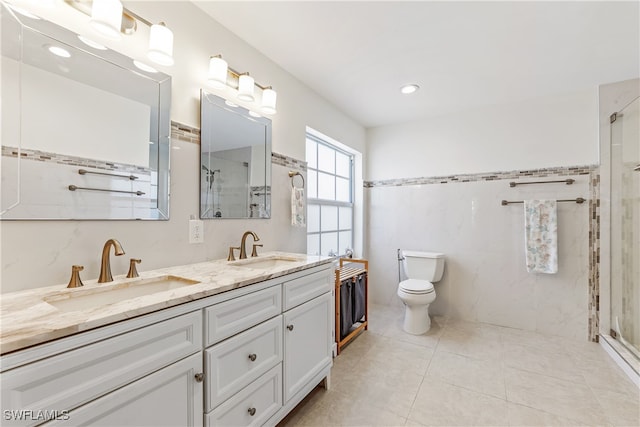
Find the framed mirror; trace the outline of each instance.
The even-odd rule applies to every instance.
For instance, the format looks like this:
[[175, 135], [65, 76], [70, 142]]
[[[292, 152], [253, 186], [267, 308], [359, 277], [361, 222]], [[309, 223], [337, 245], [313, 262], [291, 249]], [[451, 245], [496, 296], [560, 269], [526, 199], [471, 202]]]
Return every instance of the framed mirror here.
[[2, 193], [0, 205], [0, 220], [61, 219], [86, 220], [165, 220], [169, 218], [169, 168], [171, 77], [151, 69], [144, 70], [136, 67], [132, 59], [97, 44], [49, 21], [17, 15], [2, 2], [1, 10], [2, 36], [1, 78], [2, 90]]
[[200, 163], [200, 219], [233, 218], [270, 218], [271, 205], [271, 120], [232, 103], [222, 98], [202, 90], [201, 95], [201, 140]]

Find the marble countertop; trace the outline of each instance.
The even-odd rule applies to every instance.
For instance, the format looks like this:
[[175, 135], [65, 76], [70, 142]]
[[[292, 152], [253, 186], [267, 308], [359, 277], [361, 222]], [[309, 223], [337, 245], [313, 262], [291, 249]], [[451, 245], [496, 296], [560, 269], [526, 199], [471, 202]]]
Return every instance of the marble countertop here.
[[[124, 275], [115, 277], [113, 282], [97, 284], [97, 279], [84, 281], [84, 287], [67, 289], [65, 284], [14, 292], [0, 295], [0, 355], [91, 329], [217, 294], [331, 262], [333, 258], [281, 252], [266, 252], [258, 257], [235, 261], [218, 260], [141, 272], [139, 278], [127, 279]], [[177, 287], [140, 296], [133, 294], [111, 303], [102, 304], [101, 293], [107, 302], [111, 290], [139, 286], [156, 278], [164, 278], [168, 276], [178, 277]], [[266, 261], [262, 264], [248, 265], [257, 261]], [[65, 308], [65, 300], [71, 300], [69, 305]], [[61, 310], [54, 305], [60, 302]], [[83, 301], [73, 299], [80, 297]], [[269, 265], [271, 259], [274, 265]]]

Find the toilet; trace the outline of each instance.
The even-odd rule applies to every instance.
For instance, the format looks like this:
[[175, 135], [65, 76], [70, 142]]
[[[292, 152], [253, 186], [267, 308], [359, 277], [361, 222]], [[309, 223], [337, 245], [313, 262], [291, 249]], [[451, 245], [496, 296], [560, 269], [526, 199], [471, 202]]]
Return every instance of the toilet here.
[[444, 269], [444, 254], [440, 253], [401, 250], [399, 260], [407, 278], [399, 283], [397, 294], [406, 307], [405, 312], [403, 328], [405, 332], [415, 335], [425, 334], [430, 328], [431, 322], [428, 311], [430, 305], [436, 298], [433, 282], [438, 282], [442, 277]]

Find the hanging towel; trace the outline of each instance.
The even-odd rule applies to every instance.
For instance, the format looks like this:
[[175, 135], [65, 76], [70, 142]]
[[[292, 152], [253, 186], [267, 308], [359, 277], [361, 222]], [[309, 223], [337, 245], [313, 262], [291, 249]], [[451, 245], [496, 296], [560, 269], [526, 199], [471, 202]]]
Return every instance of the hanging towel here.
[[557, 202], [554, 200], [524, 200], [525, 239], [526, 264], [528, 272], [553, 274], [557, 273], [558, 267], [557, 236]]
[[304, 204], [304, 188], [292, 188], [291, 201], [291, 222], [292, 226], [299, 227], [305, 227], [306, 225], [305, 221]]

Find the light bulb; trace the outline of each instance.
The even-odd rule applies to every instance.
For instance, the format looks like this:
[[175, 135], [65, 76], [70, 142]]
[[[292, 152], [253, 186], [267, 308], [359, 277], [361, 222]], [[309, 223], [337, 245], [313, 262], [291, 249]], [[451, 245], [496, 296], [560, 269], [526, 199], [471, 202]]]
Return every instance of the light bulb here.
[[93, 0], [92, 9], [92, 13], [90, 23], [95, 30], [105, 37], [111, 39], [120, 39], [121, 35], [120, 29], [121, 30], [123, 6], [119, 0]]
[[228, 68], [228, 64], [222, 57], [218, 55], [210, 58], [209, 66], [208, 81], [210, 85], [216, 88], [222, 89], [226, 87]]
[[272, 87], [268, 87], [263, 90], [262, 97], [261, 111], [268, 114], [276, 114], [276, 103], [277, 95], [276, 91], [271, 88]]
[[248, 74], [239, 75], [238, 99], [245, 101], [250, 101], [248, 102], [254, 101], [254, 79]]
[[149, 40], [149, 48], [146, 56], [152, 61], [158, 64], [166, 66], [170, 66], [174, 64], [173, 55], [173, 34], [171, 30], [164, 25], [166, 24], [162, 23], [156, 24], [151, 26]]

